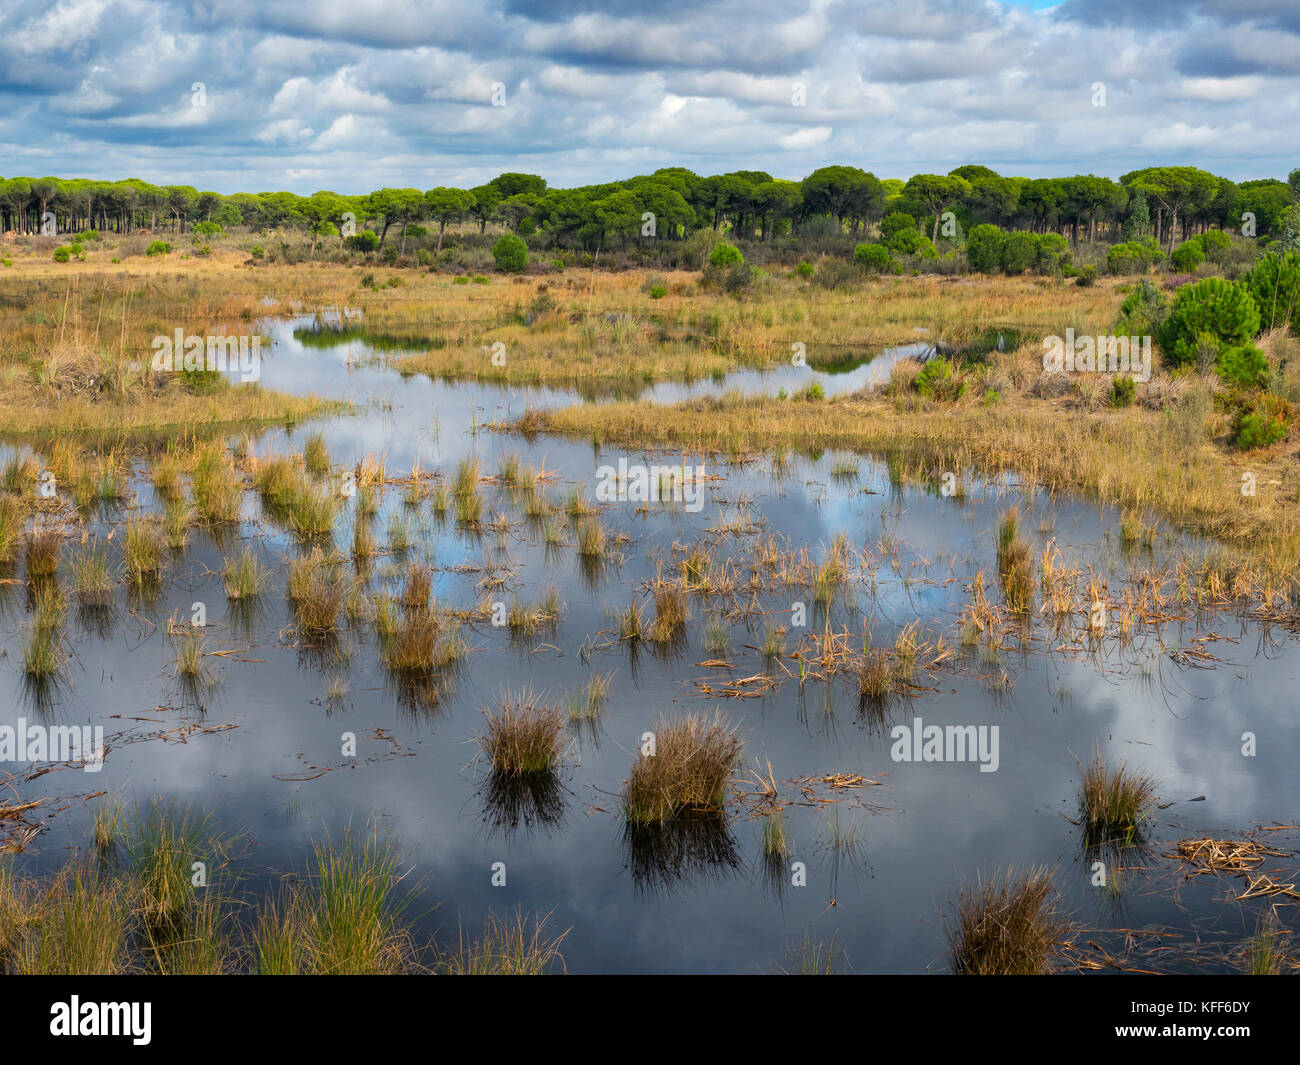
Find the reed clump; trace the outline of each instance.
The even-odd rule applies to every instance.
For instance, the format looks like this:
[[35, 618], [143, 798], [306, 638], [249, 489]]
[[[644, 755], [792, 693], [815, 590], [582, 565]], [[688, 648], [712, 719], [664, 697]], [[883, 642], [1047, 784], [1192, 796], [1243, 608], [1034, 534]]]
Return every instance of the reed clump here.
[[530, 776], [553, 772], [559, 766], [562, 753], [562, 736], [565, 722], [562, 715], [533, 692], [526, 691], [519, 693], [505, 693], [495, 714], [484, 710], [487, 732], [478, 737], [478, 745], [491, 764], [493, 772], [510, 776]]
[[662, 722], [654, 731], [653, 753], [643, 753], [634, 760], [622, 794], [626, 821], [636, 825], [664, 824], [687, 812], [720, 812], [725, 804], [726, 787], [739, 763], [743, 744], [733, 729], [721, 716], [709, 721], [701, 715], [692, 715], [675, 722]]
[[1125, 763], [1114, 769], [1105, 763], [1100, 754], [1095, 754], [1087, 766], [1083, 767], [1078, 796], [1079, 815], [1087, 844], [1091, 846], [1110, 844], [1134, 844], [1141, 840], [1143, 822], [1156, 797], [1156, 781], [1151, 775], [1130, 770]]
[[964, 887], [954, 908], [956, 912], [944, 920], [952, 972], [961, 975], [1039, 975], [1051, 971], [1054, 957], [1072, 927], [1061, 909], [1051, 872], [1040, 867], [1021, 872], [1009, 871]]

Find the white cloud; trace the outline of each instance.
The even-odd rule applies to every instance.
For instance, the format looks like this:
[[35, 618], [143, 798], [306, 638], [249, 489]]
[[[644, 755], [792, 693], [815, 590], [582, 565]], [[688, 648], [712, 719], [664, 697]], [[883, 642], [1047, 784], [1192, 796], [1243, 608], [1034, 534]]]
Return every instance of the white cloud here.
[[780, 147], [787, 150], [804, 150], [825, 143], [830, 139], [832, 132], [831, 127], [819, 126], [800, 130], [780, 137], [776, 140]]
[[1254, 99], [1260, 92], [1264, 84], [1264, 79], [1258, 76], [1244, 76], [1228, 78], [1204, 77], [1184, 79], [1177, 88], [1181, 95], [1190, 98], [1217, 102], [1230, 101], [1244, 101]]

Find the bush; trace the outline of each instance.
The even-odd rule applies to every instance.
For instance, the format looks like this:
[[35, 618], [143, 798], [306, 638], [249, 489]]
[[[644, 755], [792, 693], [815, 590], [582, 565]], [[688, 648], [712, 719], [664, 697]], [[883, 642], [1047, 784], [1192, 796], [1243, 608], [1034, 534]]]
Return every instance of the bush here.
[[71, 249], [67, 246], [60, 246], [54, 250], [53, 257], [56, 262], [64, 263], [68, 262], [71, 256]]
[[892, 239], [901, 232], [910, 231], [917, 232], [918, 228], [915, 218], [907, 213], [896, 211], [885, 216], [880, 225], [881, 241], [888, 245]]
[[947, 360], [938, 357], [929, 359], [915, 379], [916, 390], [924, 397], [945, 401], [955, 401], [964, 394], [966, 386], [965, 378], [955, 374], [952, 366]]
[[650, 287], [649, 294], [652, 299], [660, 299], [667, 295], [667, 289], [665, 285], [661, 284], [657, 284]]
[[346, 238], [344, 244], [348, 250], [369, 253], [375, 251], [379, 244], [380, 237], [372, 231], [364, 230]]
[[813, 265], [805, 261], [800, 261], [795, 268], [795, 272], [797, 276], [807, 279], [812, 277], [815, 271]]
[[1107, 267], [1112, 274], [1136, 274], [1145, 273], [1150, 266], [1164, 258], [1163, 254], [1153, 236], [1148, 236], [1114, 245], [1107, 252]]
[[1167, 299], [1162, 291], [1148, 280], [1142, 279], [1122, 302], [1116, 330], [1121, 335], [1156, 337], [1167, 313]]
[[860, 265], [877, 272], [886, 268], [890, 261], [889, 249], [879, 243], [863, 243], [857, 245], [854, 250], [854, 261]]
[[808, 386], [805, 392], [805, 398], [810, 401], [820, 401], [825, 399], [825, 392], [823, 387], [819, 382], [814, 382]]
[[938, 253], [929, 237], [914, 228], [900, 230], [893, 235], [888, 242], [887, 247], [891, 250], [906, 254], [919, 254], [926, 258], [938, 258]]
[[85, 250], [83, 245], [79, 242], [75, 242], [70, 246], [70, 250], [73, 255], [84, 260], [85, 254]]
[[1300, 334], [1300, 252], [1287, 252], [1284, 256], [1271, 251], [1262, 256], [1246, 275], [1245, 282], [1260, 311], [1262, 328], [1271, 328], [1289, 323], [1292, 333]]
[[529, 258], [527, 246], [521, 238], [510, 232], [501, 236], [492, 247], [492, 254], [498, 270], [503, 272], [516, 273], [523, 271], [528, 265]]
[[453, 278], [453, 284], [460, 285], [467, 285], [471, 282], [467, 275], [458, 275]]
[[250, 250], [251, 257], [255, 259], [261, 259], [265, 257], [265, 249], [255, 244]]
[[1238, 446], [1243, 450], [1251, 450], [1271, 446], [1285, 439], [1288, 430], [1281, 418], [1254, 412], [1243, 414], [1240, 420], [1235, 438]]
[[703, 280], [707, 288], [711, 285], [719, 287], [728, 294], [738, 296], [747, 293], [762, 273], [744, 262], [735, 262], [725, 267], [716, 267], [711, 263], [706, 269]]
[[862, 274], [859, 266], [838, 258], [829, 258], [820, 263], [812, 279], [812, 283], [818, 287], [833, 290], [850, 287], [861, 282]]
[[1216, 366], [1217, 373], [1226, 384], [1248, 389], [1268, 387], [1269, 379], [1269, 366], [1264, 353], [1254, 345], [1250, 343], [1227, 348], [1219, 355]]
[[[1068, 241], [1059, 233], [1043, 233], [1035, 236], [1037, 248], [1035, 268], [1039, 273], [1054, 274], [1066, 268], [1072, 259]], [[1080, 284], [1091, 284], [1096, 274], [1095, 267], [1086, 267], [1084, 271], [1076, 275], [1081, 278]], [[1081, 280], [1087, 271], [1092, 271], [1088, 281]]]
[[193, 227], [193, 233], [208, 236], [220, 235], [224, 232], [223, 228], [220, 224], [210, 221], [203, 221], [196, 223]]
[[739, 249], [733, 245], [725, 242], [719, 242], [714, 245], [709, 255], [709, 264], [716, 267], [724, 267], [743, 263], [743, 256]]
[[968, 233], [966, 243], [966, 255], [972, 270], [982, 273], [991, 273], [1000, 267], [1002, 259], [1002, 252], [1006, 234], [999, 226], [988, 224], [974, 226]]
[[146, 255], [151, 257], [164, 255], [170, 252], [172, 249], [171, 245], [166, 242], [159, 240], [155, 240], [148, 245], [145, 252]]
[[1207, 260], [1217, 263], [1225, 261], [1231, 249], [1232, 242], [1230, 236], [1221, 230], [1207, 230], [1196, 238]]
[[1125, 375], [1119, 375], [1113, 381], [1110, 394], [1111, 405], [1115, 407], [1127, 407], [1132, 405], [1136, 398], [1136, 382], [1132, 377]]
[[1205, 254], [1201, 244], [1198, 239], [1193, 239], [1185, 241], [1173, 250], [1170, 256], [1170, 262], [1173, 268], [1181, 272], [1194, 272], [1205, 260]]
[[1038, 259], [1038, 242], [1035, 234], [1022, 231], [1006, 232], [1002, 246], [1000, 264], [1007, 274], [1021, 274], [1033, 267]]
[[1224, 348], [1244, 344], [1260, 331], [1260, 315], [1256, 304], [1245, 284], [1212, 277], [1179, 289], [1158, 336], [1161, 352], [1170, 364], [1178, 366], [1190, 363], [1196, 358], [1199, 337], [1208, 335], [1218, 346], [1221, 354]]

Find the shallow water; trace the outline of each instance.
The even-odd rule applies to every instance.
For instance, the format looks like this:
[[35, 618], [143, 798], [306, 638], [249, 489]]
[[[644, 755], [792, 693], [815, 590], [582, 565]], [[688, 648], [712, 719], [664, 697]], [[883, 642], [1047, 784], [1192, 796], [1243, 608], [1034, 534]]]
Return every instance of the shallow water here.
[[[698, 514], [678, 505], [611, 503], [602, 517], [610, 532], [626, 535], [621, 559], [594, 575], [579, 563], [570, 526], [563, 547], [548, 549], [505, 488], [486, 487], [487, 518], [502, 509], [512, 518], [508, 535], [462, 533], [388, 488], [374, 529], [382, 544], [391, 514], [406, 515], [415, 545], [409, 555], [432, 564], [438, 603], [468, 610], [485, 599], [535, 601], [553, 584], [566, 608], [558, 626], [526, 642], [484, 622], [468, 632], [473, 651], [435, 707], [414, 704], [384, 676], [371, 632], [349, 632], [350, 659], [339, 668], [295, 646], [284, 596], [285, 561], [297, 550], [246, 495], [246, 522], [225, 546], [249, 541], [275, 573], [260, 618], [233, 628], [220, 581], [221, 547], [197, 532], [153, 605], [118, 596], [113, 623], [95, 631], [69, 616], [74, 659], [47, 715], [61, 724], [104, 724], [112, 748], [101, 773], [60, 770], [21, 785], [22, 799], [49, 798], [48, 828], [19, 859], [34, 871], [59, 864], [88, 838], [92, 793], [110, 789], [128, 804], [156, 797], [201, 808], [251, 842], [244, 866], [255, 873], [301, 867], [309, 840], [369, 822], [401, 842], [423, 930], [447, 937], [515, 907], [550, 914], [570, 971], [769, 971], [805, 938], [839, 943], [856, 972], [916, 972], [945, 967], [942, 914], [968, 878], [1011, 864], [1053, 865], [1077, 920], [1114, 948], [1124, 928], [1171, 928], [1176, 949], [1152, 969], [1225, 968], [1216, 951], [1241, 944], [1262, 911], [1226, 902], [1241, 886], [1227, 877], [1180, 880], [1181, 867], [1161, 858], [1180, 837], [1225, 836], [1270, 823], [1293, 824], [1300, 792], [1292, 766], [1299, 730], [1289, 701], [1300, 663], [1292, 637], [1229, 616], [1172, 623], [1127, 645], [1107, 638], [1089, 655], [1078, 641], [1039, 640], [994, 662], [969, 654], [937, 668], [913, 697], [865, 712], [848, 681], [787, 681], [755, 698], [710, 698], [698, 688], [772, 672], [757, 649], [766, 623], [788, 623], [796, 600], [808, 606], [808, 628], [791, 631], [787, 644], [829, 625], [886, 647], [913, 618], [952, 641], [974, 574], [994, 575], [998, 515], [1018, 504], [1036, 556], [1051, 537], [1069, 560], [1120, 581], [1132, 565], [1157, 565], [1198, 543], [1166, 533], [1151, 552], [1121, 552], [1116, 511], [966, 476], [961, 501], [895, 483], [885, 463], [862, 458], [856, 476], [834, 475], [839, 455], [791, 456], [787, 472], [774, 472], [768, 457], [735, 467], [708, 456], [709, 483]], [[323, 430], [336, 469], [374, 453], [399, 477], [418, 465], [449, 478], [462, 456], [482, 455], [484, 475], [509, 453], [554, 475], [552, 501], [581, 486], [593, 497], [602, 465], [680, 460], [542, 436], [531, 442], [484, 428], [526, 410], [583, 401], [569, 391], [438, 381], [395, 373], [388, 353], [357, 339], [331, 346], [301, 343], [309, 318], [266, 321], [274, 343], [262, 369], [264, 387], [351, 399], [359, 413], [257, 437], [257, 455], [301, 449], [307, 432]], [[760, 824], [736, 801], [723, 831], [657, 848], [625, 836], [617, 794], [643, 734], [665, 716], [724, 711], [745, 739], [745, 768], [770, 765], [783, 796], [802, 801], [785, 812], [806, 887], [764, 869]], [[723, 605], [693, 597], [684, 643], [663, 653], [618, 642], [614, 614], [642, 598], [658, 564], [675, 573], [674, 546], [705, 539], [721, 557], [741, 557], [758, 536], [708, 531], [742, 517], [820, 558], [839, 533], [873, 563], [822, 613], [805, 589], [776, 587], [759, 597], [770, 616], [731, 620], [727, 669], [706, 665], [705, 627]], [[614, 673], [608, 706], [596, 729], [575, 729], [559, 795], [548, 797], [540, 822], [503, 828], [473, 741], [504, 689], [534, 688], [561, 705], [595, 673]], [[1072, 817], [1079, 766], [1095, 750], [1158, 775], [1160, 800], [1150, 850], [1121, 893], [1097, 890]], [[833, 396], [884, 381], [893, 358], [920, 346], [881, 355], [843, 373], [799, 367], [645, 389], [644, 399], [662, 402], [732, 390], [791, 394], [816, 380]], [[892, 761], [891, 726], [924, 723], [999, 726], [999, 765]], [[22, 694], [22, 640], [30, 623], [21, 585], [0, 585], [0, 682], [11, 694], [0, 725], [43, 712]], [[175, 680], [165, 621], [206, 604], [209, 646], [216, 684], [196, 692]], [[861, 774], [881, 785], [843, 792], [788, 782], [837, 773]], [[1224, 661], [1212, 670], [1179, 665], [1169, 652], [1202, 645]], [[371, 590], [397, 586], [394, 558], [371, 565]], [[486, 567], [504, 573], [504, 589], [479, 588]], [[341, 733], [358, 735], [358, 759], [340, 755]], [[190, 722], [213, 731], [149, 739]], [[336, 542], [350, 544], [351, 506], [341, 515]], [[1243, 758], [1241, 734], [1258, 735], [1258, 755]], [[324, 698], [334, 678], [349, 685], [341, 702]], [[505, 862], [506, 886], [490, 886], [495, 862]], [[133, 484], [144, 507], [153, 499], [145, 477]], [[1276, 846], [1296, 847], [1294, 834], [1276, 833]], [[1225, 639], [1194, 645], [1208, 631]]]

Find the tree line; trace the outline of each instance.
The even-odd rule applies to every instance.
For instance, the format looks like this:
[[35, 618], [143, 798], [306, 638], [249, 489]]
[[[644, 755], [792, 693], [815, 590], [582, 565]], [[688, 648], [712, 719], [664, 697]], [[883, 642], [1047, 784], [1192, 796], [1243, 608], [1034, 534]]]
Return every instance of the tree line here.
[[504, 226], [522, 236], [537, 236], [555, 246], [589, 249], [647, 241], [679, 240], [707, 227], [745, 241], [798, 235], [816, 218], [822, 228], [853, 235], [897, 212], [917, 220], [933, 241], [984, 223], [1034, 233], [1058, 233], [1075, 243], [1149, 235], [1168, 247], [1211, 229], [1234, 230], [1259, 237], [1270, 237], [1287, 208], [1300, 201], [1300, 168], [1285, 181], [1267, 178], [1238, 183], [1191, 166], [1149, 167], [1124, 174], [1118, 181], [1093, 175], [1038, 179], [1003, 175], [973, 163], [941, 174], [881, 179], [854, 166], [822, 166], [800, 181], [782, 180], [752, 169], [705, 177], [678, 166], [620, 181], [572, 188], [552, 188], [542, 176], [510, 172], [474, 188], [383, 188], [355, 197], [322, 190], [305, 197], [286, 191], [224, 195], [184, 185], [157, 186], [135, 178], [121, 181], [22, 177], [0, 178], [0, 219], [5, 230], [23, 234], [95, 230], [126, 235], [143, 230], [182, 233], [196, 226], [306, 232], [313, 243], [371, 233], [380, 248], [396, 234], [403, 247], [411, 225], [436, 225], [439, 251], [448, 225]]

